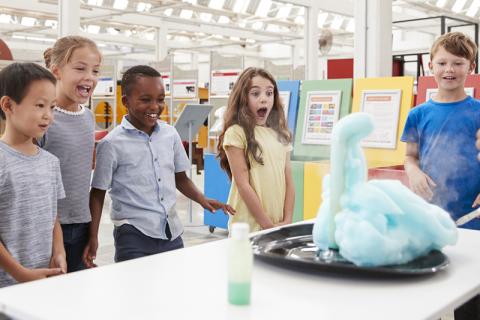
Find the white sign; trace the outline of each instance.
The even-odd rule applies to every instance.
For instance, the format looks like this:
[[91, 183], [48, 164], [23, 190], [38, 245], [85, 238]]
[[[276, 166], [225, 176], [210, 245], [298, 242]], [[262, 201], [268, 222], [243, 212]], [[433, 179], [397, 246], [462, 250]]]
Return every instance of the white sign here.
[[242, 70], [239, 69], [235, 69], [231, 70], [216, 70], [211, 72], [211, 77], [210, 96], [213, 97], [224, 97], [222, 98], [228, 97], [233, 88], [233, 87], [239, 76]]
[[338, 121], [341, 101], [341, 91], [313, 91], [307, 93], [307, 107], [305, 111], [304, 126], [302, 140], [302, 144], [326, 145], [330, 144], [332, 131], [334, 124]]
[[171, 72], [163, 72], [162, 71], [161, 76], [165, 91], [165, 95], [168, 96], [171, 94]]
[[99, 78], [96, 86], [93, 92], [93, 96], [113, 96], [115, 91], [114, 90], [114, 81], [112, 77], [101, 77], [103, 78]]
[[[430, 100], [430, 99], [434, 98], [434, 97], [438, 91], [438, 88], [428, 88], [426, 91], [426, 101]], [[468, 87], [464, 88], [466, 94], [471, 97], [474, 98], [474, 87]]]
[[279, 95], [281, 103], [283, 106], [285, 114], [285, 119], [289, 118], [288, 117], [288, 113], [290, 102], [290, 91], [279, 91]]
[[174, 98], [196, 98], [197, 96], [197, 81], [192, 79], [186, 79], [180, 80], [174, 79], [173, 82], [173, 94]]
[[391, 149], [395, 149], [397, 140], [398, 124], [402, 92], [399, 88], [398, 90], [367, 90], [362, 92], [361, 111], [368, 113], [372, 116], [374, 124], [374, 131], [362, 141], [362, 146], [376, 148]]

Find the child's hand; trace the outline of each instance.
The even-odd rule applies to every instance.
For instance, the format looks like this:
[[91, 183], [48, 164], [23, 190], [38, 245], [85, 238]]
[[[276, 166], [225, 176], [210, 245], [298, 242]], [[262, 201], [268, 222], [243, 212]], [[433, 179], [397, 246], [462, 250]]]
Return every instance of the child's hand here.
[[216, 210], [221, 209], [223, 210], [225, 214], [227, 214], [234, 215], [236, 211], [235, 210], [234, 208], [227, 204], [225, 204], [216, 200], [206, 198], [206, 203], [202, 206], [213, 213], [215, 213]]
[[476, 198], [472, 205], [472, 208], [474, 208], [480, 205], [480, 193]]
[[60, 275], [64, 273], [61, 268], [47, 268], [33, 269], [23, 268], [23, 270], [14, 278], [19, 282], [25, 282], [42, 279], [49, 277], [54, 276]]
[[96, 254], [98, 247], [98, 241], [97, 237], [90, 237], [90, 238], [83, 252], [82, 258], [83, 262], [87, 268], [92, 268], [98, 266], [93, 262], [96, 258]]
[[66, 258], [64, 254], [58, 254], [52, 256], [49, 264], [49, 268], [54, 269], [61, 269], [62, 272], [60, 273], [64, 274], [67, 273], [67, 265]]
[[412, 191], [428, 201], [430, 201], [433, 197], [433, 193], [432, 189], [436, 186], [435, 182], [426, 174], [419, 169], [409, 176], [410, 187]]

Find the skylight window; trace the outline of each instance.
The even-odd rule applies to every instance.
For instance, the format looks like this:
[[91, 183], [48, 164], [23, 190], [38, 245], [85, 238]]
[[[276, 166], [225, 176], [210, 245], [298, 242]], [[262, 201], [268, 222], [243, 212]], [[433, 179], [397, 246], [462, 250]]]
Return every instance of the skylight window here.
[[452, 11], [458, 13], [462, 11], [466, 2], [466, 0], [456, 0], [456, 1], [452, 8]]
[[11, 22], [11, 16], [6, 14], [0, 14], [0, 23], [5, 23], [7, 24]]
[[123, 10], [127, 8], [128, 4], [128, 0], [115, 0], [113, 6], [116, 10], [117, 9]]
[[35, 18], [29, 17], [22, 17], [21, 22], [22, 25], [27, 26], [34, 26], [37, 20]]
[[145, 12], [150, 10], [152, 5], [149, 3], [139, 2], [136, 7], [136, 10], [139, 12]]
[[209, 4], [208, 5], [210, 8], [215, 9], [222, 9], [224, 4], [225, 0], [210, 0]]
[[191, 19], [193, 15], [193, 11], [191, 10], [186, 10], [182, 9], [180, 13], [180, 17], [184, 19]]
[[325, 12], [326, 13], [322, 13], [318, 15], [317, 21], [317, 25], [320, 29], [321, 28], [324, 26], [329, 14]]
[[272, 1], [268, 0], [264, 0], [260, 1], [256, 11], [255, 14], [255, 15], [263, 17], [267, 17], [268, 13], [269, 13], [272, 3]]

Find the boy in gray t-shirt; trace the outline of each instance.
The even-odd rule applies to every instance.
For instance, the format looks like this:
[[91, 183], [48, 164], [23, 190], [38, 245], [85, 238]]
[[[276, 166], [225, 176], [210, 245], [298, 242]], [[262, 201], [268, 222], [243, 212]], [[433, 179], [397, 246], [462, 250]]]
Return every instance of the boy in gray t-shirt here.
[[55, 156], [41, 149], [33, 143], [33, 139], [41, 137], [53, 120], [53, 107], [55, 103], [55, 79], [49, 71], [33, 63], [14, 63], [0, 71], [0, 116], [6, 120], [6, 131], [0, 139], [0, 288], [20, 282], [24, 282], [61, 274], [67, 272], [67, 267], [60, 225], [57, 219], [57, 201], [65, 196], [61, 178], [59, 162]]

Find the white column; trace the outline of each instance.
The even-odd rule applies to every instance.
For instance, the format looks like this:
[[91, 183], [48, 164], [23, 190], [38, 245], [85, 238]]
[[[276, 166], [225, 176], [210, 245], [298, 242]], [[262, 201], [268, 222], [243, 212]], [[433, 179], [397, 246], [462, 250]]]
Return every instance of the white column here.
[[199, 57], [198, 53], [194, 52], [192, 52], [191, 55], [191, 69], [194, 70], [198, 70]]
[[392, 0], [355, 0], [355, 35], [354, 44], [355, 48], [354, 57], [354, 78], [375, 77], [387, 77], [392, 75]]
[[166, 57], [168, 54], [168, 48], [167, 41], [168, 29], [166, 25], [167, 24], [163, 23], [165, 25], [160, 28], [156, 28], [155, 37], [156, 42], [155, 59], [157, 61], [163, 61]]
[[305, 49], [305, 80], [313, 80], [318, 79], [318, 34], [318, 17], [319, 9], [315, 6], [305, 8], [306, 12], [305, 13], [306, 18], [304, 31]]
[[78, 35], [80, 32], [80, 0], [58, 0], [58, 38], [70, 35]]

